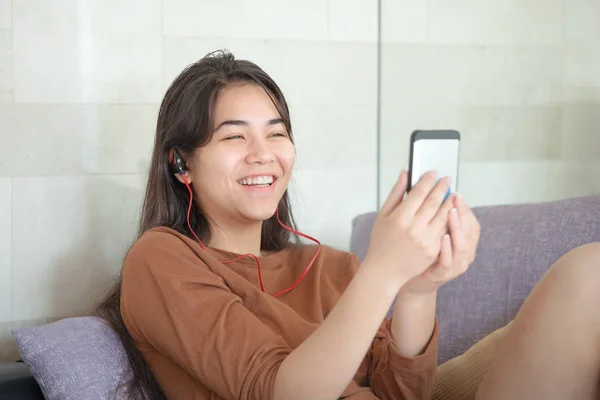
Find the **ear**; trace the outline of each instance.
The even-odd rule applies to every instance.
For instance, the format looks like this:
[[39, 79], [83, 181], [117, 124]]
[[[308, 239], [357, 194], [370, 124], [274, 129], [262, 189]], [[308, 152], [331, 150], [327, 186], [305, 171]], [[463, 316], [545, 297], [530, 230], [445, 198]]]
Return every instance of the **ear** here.
[[[185, 174], [176, 173], [174, 174], [178, 181], [184, 184], [186, 183], [186, 179], [188, 184], [191, 184], [193, 180], [192, 177], [192, 175], [187, 170]], [[185, 181], [184, 178], [183, 178], [185, 175]]]

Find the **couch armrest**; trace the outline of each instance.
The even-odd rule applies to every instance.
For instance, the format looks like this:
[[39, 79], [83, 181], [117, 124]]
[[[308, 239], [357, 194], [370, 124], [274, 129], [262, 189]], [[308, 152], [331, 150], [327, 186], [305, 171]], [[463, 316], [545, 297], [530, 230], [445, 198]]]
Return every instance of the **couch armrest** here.
[[21, 362], [2, 362], [0, 365], [0, 399], [25, 400], [44, 400], [43, 395], [37, 383], [33, 377], [27, 365]]

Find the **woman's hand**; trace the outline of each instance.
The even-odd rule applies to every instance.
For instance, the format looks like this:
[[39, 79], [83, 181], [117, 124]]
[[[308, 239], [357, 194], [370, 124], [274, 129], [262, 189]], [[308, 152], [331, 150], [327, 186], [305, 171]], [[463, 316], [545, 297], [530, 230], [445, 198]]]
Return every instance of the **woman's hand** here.
[[472, 211], [466, 204], [462, 196], [456, 196], [453, 207], [449, 212], [448, 227], [450, 232], [442, 236], [440, 246], [441, 250], [438, 260], [423, 272], [412, 279], [403, 286], [399, 293], [400, 297], [406, 296], [410, 297], [428, 295], [434, 293], [444, 284], [466, 272], [469, 266], [474, 261], [480, 236], [480, 225]]
[[439, 258], [442, 244], [442, 238], [447, 230], [449, 212], [453, 205], [453, 195], [444, 200], [449, 188], [450, 182], [449, 178], [438, 179], [436, 173], [432, 172], [425, 174], [419, 182], [405, 195], [408, 182], [408, 174], [403, 170], [396, 184], [378, 214], [372, 231], [370, 245], [363, 264], [372, 268], [383, 274], [397, 292], [407, 282], [420, 275]]

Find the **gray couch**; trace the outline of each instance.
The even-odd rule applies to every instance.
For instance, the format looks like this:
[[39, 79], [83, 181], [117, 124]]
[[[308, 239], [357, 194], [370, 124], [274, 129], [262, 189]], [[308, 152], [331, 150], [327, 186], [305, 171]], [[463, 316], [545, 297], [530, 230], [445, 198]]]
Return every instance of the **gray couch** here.
[[[574, 248], [587, 243], [600, 241], [600, 196], [590, 196], [543, 203], [472, 208], [481, 224], [481, 236], [476, 259], [465, 274], [441, 288], [438, 297], [438, 319], [440, 326], [440, 338], [439, 361], [441, 363], [462, 353], [486, 335], [510, 322], [532, 289], [547, 269], [562, 255]], [[368, 248], [370, 234], [376, 213], [368, 213], [354, 218], [350, 249], [362, 259]]]
[[[438, 317], [440, 325], [440, 363], [460, 354], [480, 339], [511, 320], [533, 287], [551, 264], [567, 251], [584, 244], [600, 240], [600, 196], [591, 196], [538, 204], [479, 207], [474, 209], [481, 223], [482, 231], [477, 258], [466, 274], [444, 286], [439, 293]], [[0, 363], [0, 399], [43, 399], [40, 389], [23, 363]], [[367, 250], [375, 213], [368, 213], [354, 218], [350, 250], [363, 258]]]

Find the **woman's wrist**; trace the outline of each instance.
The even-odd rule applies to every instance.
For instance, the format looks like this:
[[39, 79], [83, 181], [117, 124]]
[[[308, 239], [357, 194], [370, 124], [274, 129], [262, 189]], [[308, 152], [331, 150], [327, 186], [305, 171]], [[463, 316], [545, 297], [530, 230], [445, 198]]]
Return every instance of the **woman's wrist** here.
[[415, 293], [407, 291], [403, 291], [403, 286], [398, 292], [397, 298], [397, 302], [399, 301], [403, 303], [408, 307], [419, 308], [430, 307], [432, 303], [435, 304], [437, 297], [437, 289], [431, 291]]
[[393, 267], [383, 266], [381, 261], [376, 261], [372, 260], [367, 257], [358, 269], [356, 276], [368, 276], [370, 280], [377, 280], [380, 288], [383, 293], [391, 295], [395, 298], [399, 293], [401, 289], [409, 280], [400, 274], [391, 275], [390, 272]]
[[399, 293], [396, 302], [392, 319], [391, 330], [393, 339], [400, 354], [406, 357], [414, 357], [422, 353], [430, 341], [435, 327], [435, 317], [436, 311], [437, 291], [426, 294], [405, 294]]

